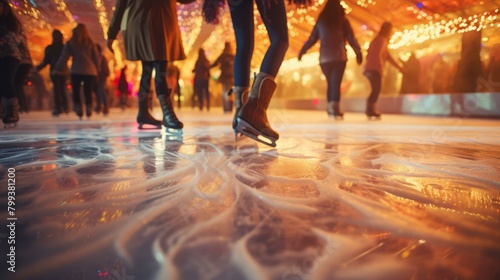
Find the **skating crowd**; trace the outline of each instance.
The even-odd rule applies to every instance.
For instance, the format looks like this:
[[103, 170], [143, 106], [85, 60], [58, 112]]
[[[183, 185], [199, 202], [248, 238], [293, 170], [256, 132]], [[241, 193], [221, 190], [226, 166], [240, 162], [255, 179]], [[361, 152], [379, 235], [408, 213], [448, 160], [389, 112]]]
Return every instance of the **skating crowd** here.
[[[231, 43], [226, 42], [223, 53], [213, 63], [209, 62], [203, 49], [199, 49], [199, 55], [193, 70], [194, 76], [194, 95], [201, 110], [210, 108], [209, 87], [210, 69], [219, 65], [221, 73], [218, 79], [222, 86], [222, 101], [224, 113], [233, 113], [232, 128], [236, 137], [244, 135], [270, 146], [275, 146], [280, 134], [271, 128], [267, 115], [267, 109], [277, 86], [275, 80], [289, 46], [286, 5], [293, 4], [299, 6], [311, 4], [311, 0], [256, 0], [252, 1], [228, 1], [236, 43], [236, 53], [232, 51]], [[3, 112], [2, 120], [5, 126], [14, 126], [19, 120], [19, 112], [28, 110], [22, 86], [31, 68], [41, 70], [49, 64], [53, 88], [53, 117], [70, 111], [65, 93], [68, 76], [72, 90], [72, 109], [79, 118], [91, 116], [93, 112], [107, 114], [110, 106], [106, 91], [106, 82], [110, 74], [108, 63], [101, 46], [94, 42], [84, 24], [77, 24], [69, 40], [64, 44], [62, 34], [58, 29], [52, 32], [53, 43], [46, 47], [43, 60], [39, 65], [33, 67], [22, 25], [17, 18], [7, 0], [0, 0], [0, 89]], [[138, 113], [136, 119], [140, 129], [150, 125], [157, 128], [165, 127], [170, 133], [182, 133], [183, 124], [176, 116], [172, 102], [172, 86], [168, 82], [171, 62], [186, 59], [183, 48], [176, 9], [176, 1], [146, 1], [117, 0], [107, 34], [106, 46], [112, 53], [117, 36], [121, 31], [127, 60], [141, 62], [142, 70], [138, 93]], [[366, 115], [370, 118], [381, 118], [375, 107], [380, 94], [385, 63], [389, 62], [404, 75], [401, 92], [416, 88], [411, 73], [418, 72], [418, 60], [412, 55], [408, 61], [397, 61], [389, 54], [388, 47], [393, 27], [390, 22], [384, 22], [370, 44], [365, 57], [342, 7], [339, 0], [329, 0], [317, 18], [309, 37], [298, 54], [299, 62], [308, 50], [319, 41], [320, 45], [319, 63], [327, 82], [327, 113], [331, 118], [342, 119], [343, 113], [340, 108], [341, 84], [347, 62], [346, 42], [354, 49], [357, 64], [364, 64], [364, 74], [372, 87], [366, 103]], [[270, 44], [250, 85], [250, 64], [254, 48], [254, 1], [269, 35]], [[203, 18], [207, 23], [216, 24], [220, 23], [221, 9], [225, 4], [226, 0], [204, 0], [202, 7]], [[126, 77], [126, 66], [121, 69], [117, 85], [120, 95], [120, 105], [125, 108], [130, 90]], [[156, 119], [150, 114], [153, 71], [154, 75], [154, 88], [163, 116], [161, 120]], [[182, 4], [189, 4], [196, 0], [176, 0]], [[71, 57], [72, 63], [68, 70], [67, 63]], [[83, 87], [83, 101], [79, 95]], [[180, 96], [180, 87], [176, 86], [177, 92]]]

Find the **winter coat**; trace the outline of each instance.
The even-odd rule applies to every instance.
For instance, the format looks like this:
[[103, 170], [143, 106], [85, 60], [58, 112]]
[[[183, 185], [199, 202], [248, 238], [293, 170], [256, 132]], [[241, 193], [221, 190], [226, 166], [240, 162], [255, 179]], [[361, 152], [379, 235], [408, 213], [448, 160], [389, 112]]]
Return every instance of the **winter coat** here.
[[224, 83], [233, 83], [234, 75], [234, 63], [235, 55], [230, 53], [222, 53], [217, 59], [210, 67], [214, 67], [220, 64], [221, 73], [218, 79], [219, 82]]
[[32, 59], [28, 48], [28, 44], [27, 39], [24, 33], [21, 33], [18, 38], [19, 38], [18, 47], [19, 45], [20, 57], [20, 65], [33, 65]]
[[353, 49], [357, 56], [361, 56], [361, 48], [354, 35], [351, 25], [347, 18], [343, 18], [342, 24], [334, 26], [330, 26], [326, 20], [320, 18], [316, 23], [309, 38], [302, 47], [300, 53], [303, 54], [319, 40], [320, 42], [320, 63], [325, 63], [337, 61], [347, 61], [346, 40]]
[[103, 79], [105, 80], [109, 75], [110, 77], [110, 72], [108, 62], [105, 56], [101, 54], [100, 57], [100, 61], [99, 65], [100, 67], [98, 71], [98, 79]]
[[20, 41], [21, 43], [21, 35], [12, 31], [4, 30], [4, 29], [0, 27], [0, 58], [3, 57], [12, 57], [16, 59], [17, 60], [21, 60], [21, 53], [19, 47]]
[[186, 58], [183, 48], [181, 34], [179, 29], [177, 16], [176, 1], [170, 0], [116, 0], [116, 8], [111, 21], [108, 32], [108, 39], [116, 39], [118, 33], [121, 29], [126, 52], [126, 59], [134, 61], [138, 60], [145, 61], [171, 61], [182, 60]]
[[83, 45], [76, 45], [69, 41], [64, 47], [61, 55], [52, 74], [60, 74], [63, 72], [70, 57], [72, 57], [72, 64], [70, 70], [70, 74], [81, 75], [97, 76], [100, 65], [100, 55], [95, 44]]

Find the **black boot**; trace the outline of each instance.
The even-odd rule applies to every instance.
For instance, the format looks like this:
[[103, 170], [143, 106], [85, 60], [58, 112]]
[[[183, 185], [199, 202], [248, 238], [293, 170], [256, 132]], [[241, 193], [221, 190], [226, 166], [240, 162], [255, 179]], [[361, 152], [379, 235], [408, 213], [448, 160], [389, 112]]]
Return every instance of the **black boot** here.
[[368, 102], [366, 106], [366, 112], [365, 112], [369, 119], [373, 118], [378, 119], [380, 119], [381, 115], [380, 112], [376, 111], [375, 108], [375, 103]]
[[3, 120], [4, 126], [5, 128], [14, 127], [16, 126], [18, 121], [19, 121], [19, 106], [17, 97], [9, 98], [2, 97], [2, 104], [4, 109], [4, 113], [2, 118]]
[[[238, 114], [238, 120], [237, 131], [255, 140], [270, 146], [274, 147], [276, 146], [276, 142], [279, 138], [279, 134], [271, 128], [267, 118], [267, 109], [273, 94], [276, 88], [276, 84], [273, 77], [265, 73], [258, 73], [255, 77], [247, 102], [243, 106]], [[259, 136], [266, 138], [271, 142], [261, 140]]]
[[[162, 121], [163, 125], [167, 128], [167, 132], [180, 133], [183, 131], [178, 131], [183, 128], [183, 123], [178, 120], [176, 115], [175, 115], [170, 97], [170, 95], [171, 89], [168, 89], [167, 94], [159, 94], [158, 97], [159, 102], [163, 113], [163, 117]], [[168, 129], [173, 129], [173, 132], [172, 130]]]
[[241, 108], [246, 102], [248, 98], [249, 91], [249, 87], [234, 87], [229, 91], [228, 95], [234, 94], [234, 99], [235, 111], [232, 124], [232, 127], [235, 133], [235, 141], [237, 138], [238, 131], [236, 130], [238, 123], [238, 113], [240, 112]]
[[140, 93], [139, 96], [139, 102], [138, 107], [139, 111], [136, 119], [138, 124], [139, 124], [139, 129], [143, 129], [143, 125], [150, 125], [154, 126], [159, 129], [160, 128], [161, 128], [162, 123], [160, 120], [156, 120], [149, 112], [150, 105], [149, 107], [150, 100], [149, 95], [150, 94], [144, 93]]
[[330, 118], [340, 119], [344, 119], [343, 118], [344, 113], [340, 111], [340, 102], [330, 101], [327, 106], [327, 111]]

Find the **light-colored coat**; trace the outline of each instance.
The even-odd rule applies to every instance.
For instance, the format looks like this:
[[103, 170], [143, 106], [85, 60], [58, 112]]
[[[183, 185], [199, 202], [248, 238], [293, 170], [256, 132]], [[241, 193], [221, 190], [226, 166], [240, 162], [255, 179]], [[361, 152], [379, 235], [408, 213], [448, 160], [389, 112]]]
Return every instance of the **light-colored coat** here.
[[137, 60], [146, 61], [173, 61], [185, 59], [185, 54], [183, 48], [177, 17], [176, 0], [117, 0], [115, 10], [108, 31], [108, 39], [115, 39], [121, 29], [126, 52], [126, 58], [133, 61]]

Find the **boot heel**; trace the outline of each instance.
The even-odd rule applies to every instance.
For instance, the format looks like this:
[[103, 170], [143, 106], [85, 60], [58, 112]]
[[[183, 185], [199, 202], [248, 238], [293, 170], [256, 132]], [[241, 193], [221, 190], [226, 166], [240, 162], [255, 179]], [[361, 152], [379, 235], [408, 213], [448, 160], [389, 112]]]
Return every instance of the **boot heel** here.
[[164, 94], [162, 95], [158, 95], [158, 99], [163, 112], [163, 119], [162, 124], [167, 128], [166, 132], [168, 133], [172, 133], [177, 134], [182, 133], [183, 123], [179, 121], [176, 115], [175, 114], [169, 95]]

